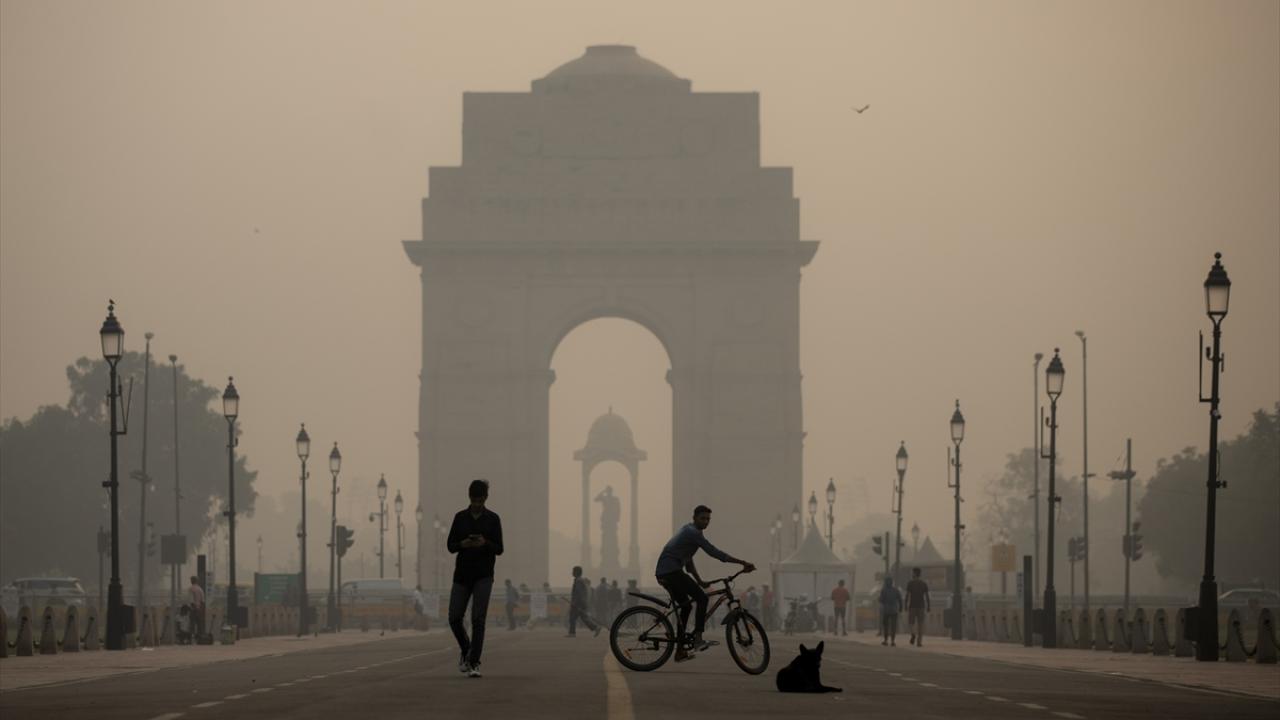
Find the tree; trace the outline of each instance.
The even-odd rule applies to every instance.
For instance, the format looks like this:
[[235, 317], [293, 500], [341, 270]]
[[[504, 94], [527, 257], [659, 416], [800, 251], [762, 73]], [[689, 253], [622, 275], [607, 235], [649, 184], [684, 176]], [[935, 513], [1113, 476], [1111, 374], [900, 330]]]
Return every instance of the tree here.
[[[110, 476], [107, 402], [108, 370], [105, 361], [82, 358], [66, 369], [71, 393], [66, 406], [43, 406], [28, 420], [9, 419], [0, 428], [0, 564], [6, 579], [27, 575], [62, 574], [97, 580], [96, 534], [99, 527], [110, 530], [109, 496], [102, 484]], [[181, 464], [182, 527], [191, 557], [212, 526], [211, 505], [223, 506], [227, 492], [227, 426], [220, 407], [212, 406], [222, 391], [187, 376], [178, 365], [178, 423]], [[148, 470], [152, 480], [147, 506], [147, 520], [154, 524], [156, 536], [174, 532], [174, 456], [172, 368], [152, 361], [151, 371]], [[129, 476], [140, 467], [142, 438], [142, 353], [127, 353], [119, 363], [127, 395], [130, 376], [135, 379], [128, 433], [119, 439], [121, 573], [127, 593], [134, 587], [127, 578], [136, 577], [141, 483]], [[237, 513], [252, 513], [256, 472], [249, 470], [245, 456], [236, 454]], [[160, 572], [159, 552], [148, 558], [147, 576], [163, 587], [168, 584], [168, 571]]]
[[[1032, 554], [1034, 550], [1035, 511], [1033, 494], [1035, 482], [1034, 469], [1035, 449], [1025, 448], [1007, 455], [1005, 468], [1000, 476], [987, 481], [985, 489], [986, 498], [978, 510], [978, 528], [973, 537], [986, 539], [988, 533], [995, 540], [1005, 538], [1016, 546], [1019, 556]], [[1063, 477], [1060, 470], [1055, 478], [1055, 492], [1062, 499], [1058, 506], [1055, 524], [1056, 567], [1065, 567], [1067, 541], [1069, 537], [1080, 534], [1082, 519], [1083, 489], [1078, 477]], [[1042, 557], [1046, 551], [1048, 519], [1048, 482], [1047, 461], [1041, 461], [1040, 486], [1040, 524]], [[1055, 585], [1063, 584], [1063, 575], [1055, 579]]]
[[[1273, 588], [1280, 584], [1280, 464], [1280, 402], [1270, 414], [1264, 408], [1255, 412], [1248, 431], [1234, 439], [1220, 444], [1221, 478], [1229, 484], [1217, 493], [1215, 574], [1226, 586], [1263, 583]], [[1191, 447], [1167, 459], [1161, 459], [1143, 497], [1137, 503], [1137, 518], [1142, 521], [1143, 546], [1154, 557], [1159, 575], [1194, 588], [1204, 574], [1206, 481], [1208, 476], [1207, 457]]]

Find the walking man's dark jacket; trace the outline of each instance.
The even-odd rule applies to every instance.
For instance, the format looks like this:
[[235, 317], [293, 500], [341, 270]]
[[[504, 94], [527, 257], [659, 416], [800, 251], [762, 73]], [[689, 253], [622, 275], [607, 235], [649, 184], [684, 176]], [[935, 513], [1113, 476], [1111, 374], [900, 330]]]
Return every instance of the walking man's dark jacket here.
[[[482, 511], [479, 517], [473, 517], [470, 508], [466, 508], [455, 515], [446, 543], [448, 551], [457, 554], [453, 582], [469, 585], [477, 580], [494, 576], [495, 556], [503, 554], [503, 541], [501, 523], [498, 515], [487, 508]], [[486, 544], [480, 547], [463, 548], [460, 543], [472, 534], [478, 534], [484, 537]]]

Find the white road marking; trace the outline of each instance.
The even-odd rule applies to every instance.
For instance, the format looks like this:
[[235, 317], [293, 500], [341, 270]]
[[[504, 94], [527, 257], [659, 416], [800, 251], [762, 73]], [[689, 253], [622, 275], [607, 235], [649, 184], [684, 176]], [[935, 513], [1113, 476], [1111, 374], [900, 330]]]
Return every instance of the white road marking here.
[[185, 713], [166, 713], [168, 714], [163, 714], [151, 719], [152, 720], [173, 720], [181, 716]]
[[905, 681], [914, 682], [918, 682], [918, 679], [916, 678], [904, 676], [900, 678]]
[[312, 681], [313, 680], [317, 680], [324, 679], [328, 677], [328, 675], [318, 675], [316, 676], [311, 676]]
[[893, 672], [889, 672], [888, 674], [895, 677], [902, 677], [902, 673]]
[[617, 662], [610, 653], [606, 653], [603, 658], [604, 672], [607, 684], [607, 720], [634, 720], [634, 714], [628, 685]]
[[1004, 698], [999, 696], [987, 696], [987, 699], [998, 702], [1009, 702], [1008, 698]]
[[1065, 718], [1068, 720], [1085, 720], [1083, 716], [1076, 714], [1068, 712], [1053, 712], [1052, 714], [1059, 717]]
[[971, 690], [963, 690], [967, 694], [981, 696], [985, 694], [985, 693], [981, 691]]
[[279, 683], [275, 686], [278, 687], [288, 687], [293, 685], [295, 683], [291, 682], [282, 682], [284, 683]]
[[266, 687], [262, 688], [258, 688], [251, 691], [253, 693], [264, 693], [273, 691], [276, 688], [270, 687]]
[[190, 706], [193, 708], [206, 708], [211, 707], [222, 704], [222, 701], [210, 701]]
[[1044, 706], [1032, 703], [1019, 703], [1017, 704], [1028, 709], [1039, 710], [1047, 710], [1048, 708]]
[[924, 682], [920, 682], [919, 685], [926, 687], [935, 688], [939, 687], [938, 685], [931, 683]]
[[249, 696], [246, 694], [235, 694], [224, 697], [224, 700], [235, 700], [242, 699]]
[[300, 678], [294, 681], [296, 683], [304, 683], [308, 682], [312, 679], [310, 678]]

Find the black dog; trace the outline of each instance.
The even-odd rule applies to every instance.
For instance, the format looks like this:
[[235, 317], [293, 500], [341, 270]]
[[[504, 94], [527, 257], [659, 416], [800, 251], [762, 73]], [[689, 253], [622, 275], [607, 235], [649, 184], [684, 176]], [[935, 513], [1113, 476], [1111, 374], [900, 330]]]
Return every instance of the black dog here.
[[800, 648], [800, 655], [787, 666], [778, 671], [776, 678], [777, 689], [782, 692], [825, 693], [823, 692], [842, 692], [842, 688], [830, 687], [822, 684], [820, 678], [820, 664], [825, 642], [820, 642], [815, 649], [809, 650], [801, 643]]

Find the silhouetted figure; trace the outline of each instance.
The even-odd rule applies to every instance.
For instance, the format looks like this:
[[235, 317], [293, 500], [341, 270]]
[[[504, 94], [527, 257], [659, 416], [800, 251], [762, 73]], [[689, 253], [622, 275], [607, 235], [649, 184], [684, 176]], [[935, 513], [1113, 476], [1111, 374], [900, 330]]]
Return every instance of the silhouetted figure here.
[[833, 605], [835, 622], [833, 631], [838, 632], [842, 635], [847, 635], [847, 606], [851, 597], [849, 591], [845, 586], [845, 580], [840, 580], [836, 588], [832, 589], [831, 598]]
[[205, 613], [206, 609], [204, 588], [199, 584], [199, 577], [192, 575], [190, 579], [190, 586], [189, 591], [191, 599], [190, 603], [193, 627], [193, 637], [198, 638], [205, 634]]
[[505, 601], [505, 608], [509, 631], [515, 630], [516, 626], [514, 614], [519, 601], [519, 593], [510, 579], [505, 579]]
[[613, 493], [612, 486], [606, 486], [602, 492], [596, 496], [595, 501], [602, 504], [600, 524], [601, 528], [601, 558], [600, 567], [603, 571], [612, 572], [621, 568], [619, 558], [620, 554], [618, 532], [621, 514], [620, 507], [620, 501]]
[[879, 601], [881, 613], [882, 634], [883, 636], [882, 645], [896, 645], [896, 636], [898, 615], [903, 605], [901, 594], [894, 585], [892, 577], [885, 577], [884, 582], [879, 594]]
[[576, 623], [580, 619], [586, 627], [596, 635], [601, 631], [601, 627], [591, 619], [588, 613], [590, 588], [589, 581], [582, 577], [582, 567], [574, 566], [572, 570], [572, 583], [570, 595], [570, 604], [567, 637], [576, 637]]
[[[484, 637], [487, 609], [493, 584], [496, 556], [503, 553], [502, 529], [499, 516], [485, 507], [489, 486], [486, 480], [478, 479], [471, 482], [468, 489], [470, 505], [455, 515], [447, 539], [447, 550], [457, 555], [450, 598], [448, 620], [461, 651], [459, 670], [470, 677], [481, 677], [479, 667]], [[469, 602], [471, 606], [472, 633], [469, 639], [462, 621]]]
[[691, 643], [694, 650], [701, 650], [710, 646], [701, 636], [704, 631], [708, 598], [703, 589], [710, 586], [698, 575], [692, 556], [700, 549], [721, 562], [739, 564], [749, 573], [756, 567], [748, 562], [737, 559], [718, 549], [705, 538], [703, 532], [709, 525], [711, 518], [711, 508], [700, 504], [694, 509], [692, 522], [682, 527], [665, 545], [659, 557], [655, 570], [656, 579], [670, 594], [675, 604], [680, 607], [680, 617], [677, 629], [677, 648], [674, 660], [678, 662], [688, 659], [692, 656], [685, 648], [685, 629], [692, 605], [696, 605], [695, 625]]
[[921, 568], [913, 568], [913, 577], [906, 585], [906, 607], [908, 615], [908, 624], [911, 635], [911, 643], [917, 646], [922, 646], [925, 615], [930, 609], [930, 601], [928, 585], [921, 578]]
[[610, 623], [609, 608], [610, 588], [606, 579], [602, 576], [599, 583], [595, 588], [593, 593], [594, 609], [594, 617], [598, 622], [605, 623]]
[[622, 602], [622, 592], [616, 579], [611, 584], [608, 593], [608, 614], [609, 622], [612, 623], [613, 619], [620, 613]]

